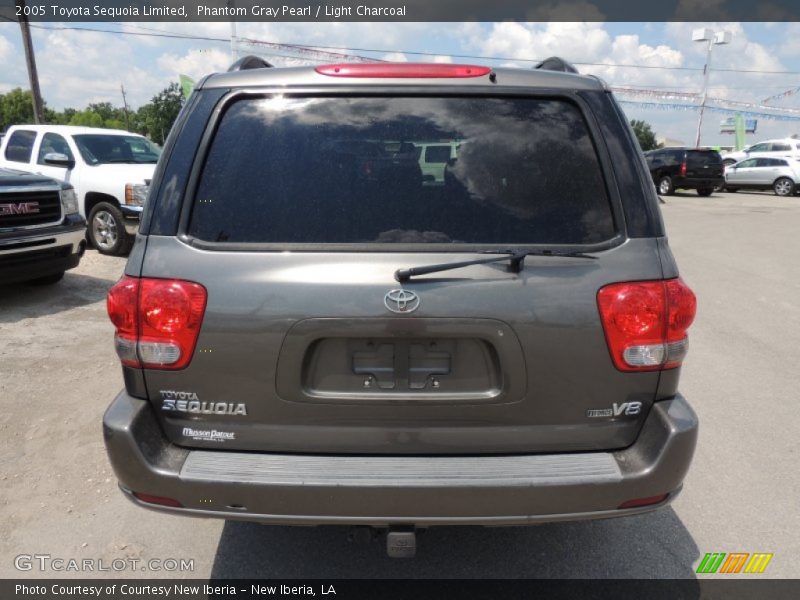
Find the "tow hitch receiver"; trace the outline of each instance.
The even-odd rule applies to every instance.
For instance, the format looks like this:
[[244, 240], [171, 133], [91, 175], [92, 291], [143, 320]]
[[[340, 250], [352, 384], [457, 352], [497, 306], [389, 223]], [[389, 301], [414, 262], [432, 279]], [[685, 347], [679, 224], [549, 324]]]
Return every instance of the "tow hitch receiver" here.
[[413, 529], [403, 530], [390, 529], [387, 535], [387, 552], [389, 557], [394, 558], [413, 558], [416, 553], [416, 534]]

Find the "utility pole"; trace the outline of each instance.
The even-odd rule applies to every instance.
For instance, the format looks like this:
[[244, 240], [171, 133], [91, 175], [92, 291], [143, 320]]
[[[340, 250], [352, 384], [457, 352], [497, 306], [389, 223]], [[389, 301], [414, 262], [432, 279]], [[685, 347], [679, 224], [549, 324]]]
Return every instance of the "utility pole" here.
[[123, 100], [124, 109], [125, 117], [126, 131], [130, 131], [129, 117], [128, 104], [127, 106], [126, 96], [123, 83], [121, 85], [121, 92]]
[[704, 67], [704, 77], [700, 108], [696, 134], [695, 147], [700, 147], [701, 132], [705, 107], [706, 107], [708, 86], [711, 64], [712, 50], [714, 45], [725, 45], [731, 42], [731, 33], [726, 31], [716, 32], [706, 28], [693, 30], [692, 36], [692, 40], [696, 42], [703, 42], [707, 43], [706, 61]]
[[19, 23], [21, 30], [24, 49], [32, 96], [34, 119], [35, 124], [40, 124], [45, 122], [43, 106], [40, 90], [37, 70], [28, 21], [24, 14], [25, 10], [25, 0], [16, 0], [16, 4], [20, 9]]
[[[230, 38], [230, 43], [231, 63], [235, 62], [238, 58], [237, 39], [237, 31], [235, 17], [230, 21], [230, 29], [231, 33]], [[227, 4], [230, 9], [235, 9], [235, 0], [227, 0]]]

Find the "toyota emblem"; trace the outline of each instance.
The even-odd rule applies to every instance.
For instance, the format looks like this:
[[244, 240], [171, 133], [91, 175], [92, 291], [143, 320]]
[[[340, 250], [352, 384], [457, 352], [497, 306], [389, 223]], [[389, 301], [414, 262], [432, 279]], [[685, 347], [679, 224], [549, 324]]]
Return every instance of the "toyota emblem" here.
[[384, 303], [387, 309], [395, 313], [402, 313], [400, 314], [410, 313], [416, 310], [420, 304], [420, 300], [416, 293], [407, 290], [399, 289], [392, 289], [384, 296]]

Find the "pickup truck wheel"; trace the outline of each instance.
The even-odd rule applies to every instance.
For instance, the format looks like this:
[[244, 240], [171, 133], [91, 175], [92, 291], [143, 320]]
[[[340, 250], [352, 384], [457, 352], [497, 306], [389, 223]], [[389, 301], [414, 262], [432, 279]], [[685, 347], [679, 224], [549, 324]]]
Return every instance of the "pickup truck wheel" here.
[[674, 186], [672, 181], [669, 176], [664, 176], [659, 179], [658, 186], [658, 191], [660, 195], [672, 195], [674, 192]]
[[795, 188], [795, 184], [791, 179], [784, 177], [777, 179], [774, 183], [773, 188], [776, 195], [781, 196], [789, 196], [793, 194]]
[[64, 271], [58, 273], [34, 279], [28, 281], [27, 283], [34, 285], [51, 285], [57, 283], [62, 280], [64, 276]]
[[105, 202], [101, 202], [94, 206], [89, 216], [88, 234], [92, 244], [101, 254], [112, 255], [124, 255], [128, 252], [130, 245], [130, 240], [125, 228], [124, 218], [119, 208], [112, 204]]

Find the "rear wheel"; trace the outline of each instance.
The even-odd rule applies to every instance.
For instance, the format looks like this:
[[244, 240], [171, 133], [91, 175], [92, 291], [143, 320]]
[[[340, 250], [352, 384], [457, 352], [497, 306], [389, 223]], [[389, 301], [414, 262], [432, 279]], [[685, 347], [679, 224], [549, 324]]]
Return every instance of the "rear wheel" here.
[[658, 188], [659, 193], [663, 195], [672, 195], [674, 192], [674, 186], [672, 181], [669, 176], [664, 176], [659, 179]]
[[795, 187], [795, 183], [790, 179], [786, 177], [781, 177], [774, 182], [773, 187], [775, 194], [779, 196], [789, 196], [793, 194]]
[[699, 196], [707, 197], [711, 195], [714, 190], [714, 188], [698, 188], [697, 192]]
[[101, 254], [112, 255], [123, 255], [128, 252], [130, 245], [130, 240], [125, 228], [124, 218], [119, 208], [112, 204], [105, 202], [100, 202], [93, 208], [89, 216], [89, 224], [88, 233], [91, 243]]
[[738, 188], [725, 186], [724, 189], [724, 191], [735, 193], [738, 191]]

